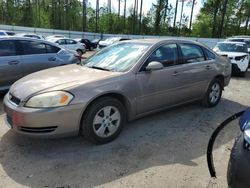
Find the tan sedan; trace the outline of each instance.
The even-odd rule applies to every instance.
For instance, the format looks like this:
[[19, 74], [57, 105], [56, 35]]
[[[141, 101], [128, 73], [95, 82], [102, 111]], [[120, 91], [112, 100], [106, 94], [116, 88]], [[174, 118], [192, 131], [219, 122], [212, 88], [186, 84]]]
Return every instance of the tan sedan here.
[[216, 106], [220, 100], [223, 88], [230, 82], [231, 65], [228, 60], [216, 54], [206, 47], [196, 42], [177, 40], [169, 40], [147, 39], [126, 41], [115, 44], [100, 51], [88, 59], [82, 64], [69, 65], [50, 69], [31, 74], [14, 83], [4, 98], [4, 104], [6, 115], [6, 121], [10, 128], [21, 134], [39, 137], [46, 137], [69, 136], [81, 134], [94, 143], [106, 143], [116, 138], [121, 131], [125, 122], [160, 110], [195, 101], [202, 101], [204, 105], [211, 107]]

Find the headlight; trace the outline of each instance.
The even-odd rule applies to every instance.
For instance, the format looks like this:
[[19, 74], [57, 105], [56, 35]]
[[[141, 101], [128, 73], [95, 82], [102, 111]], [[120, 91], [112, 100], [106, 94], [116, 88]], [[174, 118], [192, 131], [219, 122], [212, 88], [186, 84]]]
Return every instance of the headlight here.
[[67, 92], [63, 91], [52, 91], [54, 92], [49, 92], [36, 95], [32, 97], [26, 102], [25, 106], [27, 107], [40, 108], [57, 107], [64, 106], [69, 104], [73, 98], [73, 95]]
[[237, 56], [236, 55], [235, 60], [239, 61], [240, 60], [244, 60], [247, 56], [248, 55], [244, 55], [242, 56]]
[[245, 126], [244, 129], [244, 139], [248, 142], [246, 143], [250, 144], [250, 121], [248, 121]]

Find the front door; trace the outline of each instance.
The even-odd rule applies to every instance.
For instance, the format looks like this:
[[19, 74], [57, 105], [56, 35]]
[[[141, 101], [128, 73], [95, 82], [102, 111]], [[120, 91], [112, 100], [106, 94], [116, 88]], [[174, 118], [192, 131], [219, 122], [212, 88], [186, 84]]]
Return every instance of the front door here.
[[[184, 91], [186, 87], [184, 82], [182, 82], [183, 77], [180, 73], [183, 67], [183, 66], [178, 65], [178, 52], [176, 44], [165, 44], [156, 49], [148, 58], [140, 71], [136, 76], [137, 110], [137, 114], [145, 113], [165, 107], [171, 106], [183, 100], [185, 93]], [[164, 66], [164, 69], [148, 72], [145, 69], [148, 63], [153, 61], [161, 62]]]

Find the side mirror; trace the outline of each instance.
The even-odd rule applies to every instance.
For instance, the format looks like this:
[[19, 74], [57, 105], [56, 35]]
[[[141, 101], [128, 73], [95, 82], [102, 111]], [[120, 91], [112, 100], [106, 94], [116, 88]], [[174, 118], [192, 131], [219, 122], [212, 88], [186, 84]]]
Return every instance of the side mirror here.
[[149, 63], [145, 69], [147, 71], [153, 71], [163, 69], [164, 67], [162, 63], [155, 61], [153, 61]]

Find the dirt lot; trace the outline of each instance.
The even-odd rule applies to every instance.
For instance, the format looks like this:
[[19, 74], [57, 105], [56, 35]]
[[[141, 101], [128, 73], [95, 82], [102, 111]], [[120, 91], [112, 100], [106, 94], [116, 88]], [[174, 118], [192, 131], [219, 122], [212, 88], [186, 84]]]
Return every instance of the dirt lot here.
[[227, 117], [232, 114], [246, 108], [250, 103], [250, 72], [246, 78], [233, 78], [229, 86], [225, 89], [221, 103], [215, 108], [204, 108], [198, 104], [192, 104], [156, 114], [131, 122], [127, 125], [118, 139], [109, 144], [98, 146], [92, 144], [79, 137], [51, 140], [42, 140], [29, 138], [18, 135], [9, 130], [3, 121], [2, 96], [0, 106], [0, 187], [63, 187], [67, 188], [80, 187], [104, 187], [108, 188], [131, 187], [169, 187], [173, 188], [178, 187], [192, 188], [211, 187], [226, 187], [226, 178], [227, 162], [234, 138], [238, 133], [237, 120], [226, 128], [217, 141], [215, 148], [215, 162], [218, 172], [218, 178], [215, 182], [210, 180], [206, 164], [206, 148], [209, 137], [217, 125]]

